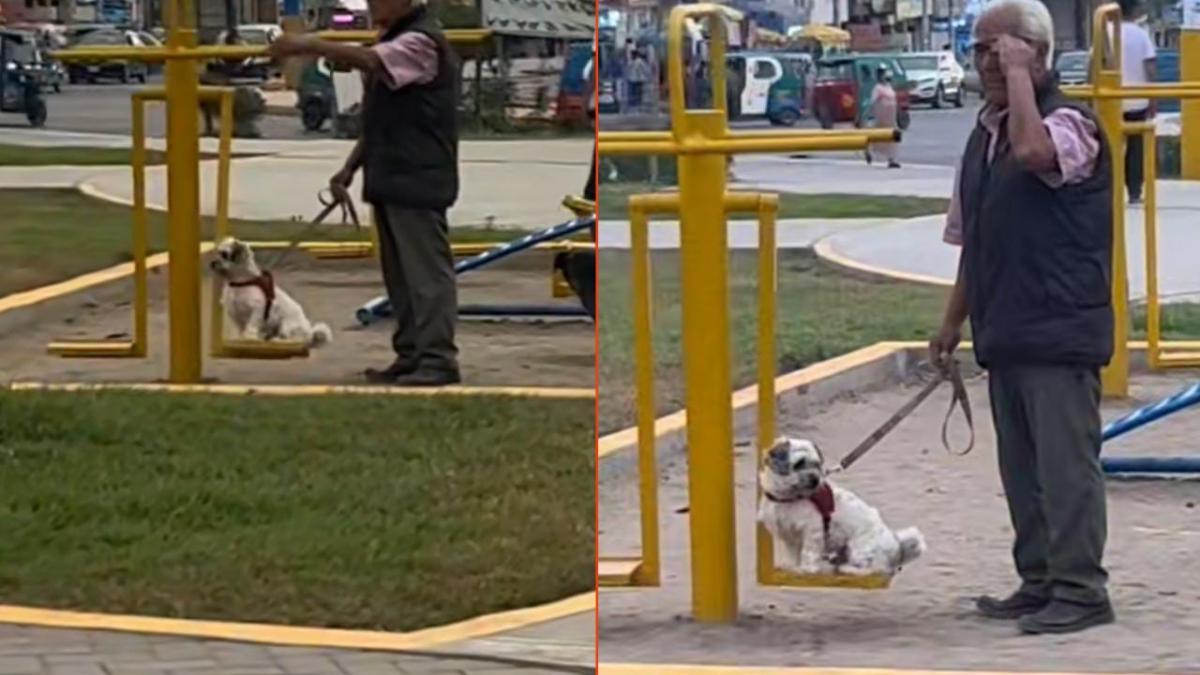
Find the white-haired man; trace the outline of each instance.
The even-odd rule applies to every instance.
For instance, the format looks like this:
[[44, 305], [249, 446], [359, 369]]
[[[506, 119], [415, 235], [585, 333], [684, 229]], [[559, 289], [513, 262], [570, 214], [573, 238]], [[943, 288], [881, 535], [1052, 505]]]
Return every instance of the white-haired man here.
[[378, 42], [370, 47], [341, 44], [304, 36], [283, 35], [270, 46], [273, 56], [314, 55], [357, 68], [366, 75], [367, 84], [363, 104], [362, 135], [342, 169], [331, 178], [330, 186], [336, 196], [344, 198], [357, 170], [364, 169], [363, 199], [373, 206], [380, 242], [380, 257], [385, 285], [396, 322], [392, 343], [397, 358], [388, 367], [365, 371], [368, 381], [409, 386], [441, 386], [461, 381], [454, 338], [457, 315], [456, 279], [446, 217], [459, 192], [457, 160], [458, 135], [459, 61], [423, 0], [368, 0], [368, 6], [375, 25], [382, 27]]
[[974, 57], [986, 100], [962, 157], [944, 239], [962, 246], [958, 276], [940, 331], [929, 346], [934, 360], [948, 359], [960, 341], [962, 321], [970, 317], [976, 360], [987, 369], [1000, 472], [1015, 533], [1013, 556], [1022, 585], [1007, 598], [980, 597], [976, 606], [987, 617], [1016, 620], [1025, 633], [1067, 633], [1110, 622], [1115, 618], [1106, 592], [1107, 574], [1101, 563], [1106, 536], [1105, 487], [1100, 463], [1100, 369], [1112, 358], [1114, 321], [1111, 303], [1111, 154], [1093, 113], [1061, 95], [1050, 72], [1054, 29], [1046, 6], [1035, 0], [999, 0], [988, 5], [975, 26]]

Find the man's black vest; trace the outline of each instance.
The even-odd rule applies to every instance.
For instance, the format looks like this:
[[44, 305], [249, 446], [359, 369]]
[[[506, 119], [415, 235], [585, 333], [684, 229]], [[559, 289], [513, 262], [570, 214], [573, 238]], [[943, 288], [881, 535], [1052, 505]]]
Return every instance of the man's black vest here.
[[413, 208], [447, 209], [456, 201], [459, 189], [457, 159], [458, 134], [459, 64], [457, 56], [432, 17], [423, 5], [415, 9], [387, 30], [379, 41], [392, 40], [406, 32], [419, 32], [433, 39], [438, 51], [438, 68], [436, 77], [427, 84], [411, 84], [393, 90], [381, 75], [371, 78], [364, 98], [363, 115], [364, 155], [364, 201], [374, 204], [390, 204]]
[[[1112, 208], [1111, 152], [1101, 131], [1100, 152], [1091, 176], [1082, 182], [1052, 189], [1040, 177], [1020, 167], [1007, 137], [1007, 124], [1001, 124], [993, 162], [986, 160], [990, 133], [978, 122], [964, 152], [959, 196], [963, 209], [966, 289], [976, 358], [983, 367], [1032, 364], [1104, 366], [1112, 357], [1114, 317], [1111, 302]], [[1040, 87], [1037, 98], [1042, 118], [1057, 108], [1071, 107], [1096, 123], [1092, 112], [1065, 99], [1055, 86]]]

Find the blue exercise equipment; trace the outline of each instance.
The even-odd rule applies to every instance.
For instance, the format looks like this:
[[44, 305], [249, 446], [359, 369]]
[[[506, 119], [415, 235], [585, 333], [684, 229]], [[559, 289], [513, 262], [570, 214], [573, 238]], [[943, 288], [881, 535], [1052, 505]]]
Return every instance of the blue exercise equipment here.
[[[1200, 383], [1197, 383], [1155, 403], [1136, 410], [1103, 426], [1101, 440], [1107, 441], [1151, 423], [1176, 412], [1200, 403]], [[1111, 457], [1100, 459], [1105, 473], [1112, 474], [1200, 474], [1200, 457], [1167, 458], [1147, 457]]]
[[[505, 243], [476, 256], [459, 261], [455, 266], [455, 274], [459, 275], [482, 267], [545, 242], [561, 238], [582, 230], [594, 227], [596, 221], [595, 214], [577, 218]], [[357, 309], [355, 315], [360, 324], [364, 326], [371, 324], [375, 319], [391, 317], [391, 308], [387, 297], [383, 296], [374, 299]], [[543, 311], [540, 315], [546, 315]]]
[[459, 316], [472, 317], [524, 317], [539, 318], [562, 317], [591, 317], [584, 307], [560, 305], [461, 305], [458, 309]]

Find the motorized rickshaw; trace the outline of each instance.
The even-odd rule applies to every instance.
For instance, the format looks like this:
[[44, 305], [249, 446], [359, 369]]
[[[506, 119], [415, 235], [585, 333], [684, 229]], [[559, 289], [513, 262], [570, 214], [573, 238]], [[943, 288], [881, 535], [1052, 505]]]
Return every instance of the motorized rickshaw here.
[[739, 52], [726, 56], [727, 74], [733, 89], [728, 104], [730, 119], [743, 119], [764, 118], [777, 126], [793, 126], [807, 113], [806, 88], [812, 69], [812, 60], [810, 54], [795, 52]]
[[28, 34], [0, 29], [0, 112], [24, 114], [32, 126], [39, 127], [44, 125], [47, 115], [45, 95], [42, 89], [39, 69], [34, 63], [32, 55], [37, 46]]
[[901, 129], [907, 129], [910, 119], [910, 84], [902, 65], [894, 55], [846, 54], [826, 58], [817, 63], [815, 83], [813, 89], [813, 105], [814, 115], [823, 128], [828, 129], [841, 122], [849, 122], [860, 127], [865, 125], [872, 93], [879, 68], [884, 65], [892, 74], [892, 83], [896, 93], [898, 112], [898, 123]]

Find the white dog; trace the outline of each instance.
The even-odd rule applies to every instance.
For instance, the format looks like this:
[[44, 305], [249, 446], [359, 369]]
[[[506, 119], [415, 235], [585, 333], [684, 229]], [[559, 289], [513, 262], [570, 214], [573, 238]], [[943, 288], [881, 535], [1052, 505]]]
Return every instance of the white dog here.
[[764, 495], [757, 517], [789, 557], [788, 565], [801, 574], [893, 575], [904, 565], [916, 560], [925, 550], [924, 538], [915, 527], [894, 531], [886, 525], [877, 511], [851, 492], [826, 480], [823, 455], [814, 443], [806, 440], [781, 438], [770, 449], [761, 466], [759, 479]]
[[332, 341], [332, 331], [326, 323], [310, 323], [301, 306], [288, 294], [276, 285], [270, 273], [260, 270], [255, 261], [253, 252], [248, 244], [228, 237], [218, 245], [210, 268], [225, 279], [221, 302], [226, 314], [235, 326], [241, 339], [252, 340], [281, 340], [302, 342], [311, 347], [319, 347]]

